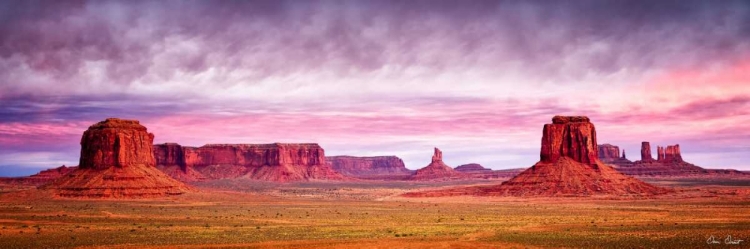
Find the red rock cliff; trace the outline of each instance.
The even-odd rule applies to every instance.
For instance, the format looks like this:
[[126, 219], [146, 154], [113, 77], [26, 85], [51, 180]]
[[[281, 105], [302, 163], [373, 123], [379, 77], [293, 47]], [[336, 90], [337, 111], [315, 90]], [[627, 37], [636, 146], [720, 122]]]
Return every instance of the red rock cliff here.
[[675, 144], [677, 145], [669, 145], [665, 147], [659, 146], [657, 146], [657, 161], [660, 162], [683, 162], [681, 155], [679, 144]]
[[395, 156], [358, 157], [350, 156], [332, 156], [330, 157], [326, 157], [326, 161], [330, 164], [333, 169], [341, 174], [355, 177], [362, 176], [393, 175], [407, 175], [413, 173], [406, 168], [402, 159]]
[[598, 158], [596, 132], [594, 127], [587, 117], [579, 116], [556, 116], [552, 119], [553, 123], [544, 125], [540, 157], [542, 162], [555, 162], [561, 157], [568, 157], [579, 162], [590, 165], [595, 165]]
[[181, 145], [174, 143], [166, 143], [164, 144], [159, 144], [153, 145], [153, 151], [157, 165], [172, 166], [180, 166], [181, 169], [185, 170], [186, 165], [183, 147]]
[[608, 144], [601, 144], [603, 145], [598, 145], [598, 154], [599, 158], [606, 161], [620, 158], [619, 147], [614, 145]]
[[180, 175], [169, 167], [159, 167], [177, 179], [212, 179], [235, 178], [245, 176], [252, 179], [281, 182], [316, 179], [326, 179], [339, 180], [344, 178], [326, 163], [324, 150], [317, 144], [295, 144], [275, 143], [273, 144], [211, 144], [200, 147], [189, 147], [176, 144], [165, 144], [155, 145], [153, 149], [157, 159], [157, 164], [161, 166], [177, 165], [181, 167], [183, 172], [191, 176]]
[[306, 166], [321, 165], [325, 163], [324, 149], [317, 144], [291, 144], [275, 143], [273, 144], [211, 144], [196, 148], [194, 147], [184, 147], [184, 161], [187, 166], [192, 167], [200, 167], [214, 165], [235, 165], [249, 167], [286, 165], [295, 165]]
[[114, 118], [109, 118], [91, 126], [84, 133], [81, 140], [80, 168], [85, 169], [89, 168], [102, 169], [113, 167], [126, 167], [132, 165], [139, 165], [154, 166], [155, 164], [152, 146], [154, 135], [147, 132], [147, 128], [143, 126], [136, 120], [125, 120]]
[[676, 145], [670, 145], [665, 148], [664, 149], [664, 154], [663, 158], [665, 161], [672, 162], [682, 162], [683, 160], [681, 156], [681, 154], [679, 144], [674, 144]]
[[641, 152], [641, 161], [648, 162], [648, 161], [652, 161], [654, 160], [652, 156], [651, 151], [650, 143], [644, 141], [643, 143], [642, 141]]

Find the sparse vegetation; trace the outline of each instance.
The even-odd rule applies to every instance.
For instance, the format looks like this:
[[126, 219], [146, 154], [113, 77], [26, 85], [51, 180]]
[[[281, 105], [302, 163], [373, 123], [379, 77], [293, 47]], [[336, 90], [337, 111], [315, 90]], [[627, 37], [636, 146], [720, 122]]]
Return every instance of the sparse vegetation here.
[[[342, 243], [350, 247], [357, 247], [358, 243], [376, 243], [368, 245], [401, 245], [408, 243], [420, 247], [438, 246], [443, 244], [468, 247], [479, 245], [522, 247], [526, 246], [584, 248], [669, 248], [673, 247], [692, 248], [704, 246], [709, 235], [750, 239], [750, 214], [746, 211], [750, 201], [747, 197], [641, 200], [539, 199], [467, 198], [405, 198], [378, 194], [398, 192], [399, 188], [359, 189], [353, 186], [334, 188], [327, 184], [283, 187], [279, 189], [299, 188], [298, 193], [311, 193], [315, 189], [338, 189], [340, 198], [333, 200], [316, 196], [275, 195], [271, 193], [223, 192], [206, 191], [182, 196], [150, 200], [67, 200], [44, 198], [16, 198], [8, 194], [0, 194], [0, 248], [65, 248], [96, 245], [169, 246], [204, 244], [212, 245], [227, 244], [252, 246], [258, 243], [272, 247], [278, 243], [317, 243], [321, 246]], [[358, 197], [349, 199], [348, 192]], [[365, 195], [370, 199], [357, 199]]]

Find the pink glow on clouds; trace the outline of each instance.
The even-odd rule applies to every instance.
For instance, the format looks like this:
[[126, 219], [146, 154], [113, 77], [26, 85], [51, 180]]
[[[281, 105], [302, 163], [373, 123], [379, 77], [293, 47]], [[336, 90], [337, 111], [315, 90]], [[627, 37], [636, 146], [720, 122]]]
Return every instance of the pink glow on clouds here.
[[741, 3], [727, 2], [710, 6], [672, 3], [623, 5], [603, 2], [594, 8], [581, 3], [560, 4], [525, 2], [368, 2], [242, 3], [206, 4], [199, 2], [93, 2], [50, 4], [0, 3], [0, 14], [9, 18], [0, 28], [0, 116], [0, 167], [8, 162], [25, 164], [15, 159], [27, 152], [38, 163], [76, 164], [79, 136], [89, 125], [109, 117], [138, 119], [156, 135], [156, 142], [174, 142], [195, 146], [212, 143], [318, 142], [331, 154], [403, 156], [409, 168], [419, 168], [429, 160], [432, 146], [441, 147], [450, 165], [477, 162], [493, 168], [527, 167], [537, 160], [542, 125], [555, 115], [588, 115], [596, 123], [600, 142], [620, 145], [636, 160], [641, 140], [663, 145], [681, 143], [685, 158], [705, 167], [729, 167], [749, 169], [750, 111], [750, 7]]

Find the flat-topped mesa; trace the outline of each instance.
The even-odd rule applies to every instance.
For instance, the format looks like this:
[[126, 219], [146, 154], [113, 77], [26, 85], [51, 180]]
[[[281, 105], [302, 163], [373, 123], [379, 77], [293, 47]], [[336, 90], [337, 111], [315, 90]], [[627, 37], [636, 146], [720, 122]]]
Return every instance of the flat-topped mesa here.
[[493, 170], [483, 167], [482, 165], [475, 163], [468, 163], [470, 164], [466, 164], [458, 166], [457, 167], [453, 169], [460, 172], [490, 172]]
[[584, 116], [561, 116], [557, 115], [559, 116], [554, 116], [552, 120], [553, 124], [559, 124], [578, 123], [590, 123], [590, 119], [588, 117]]
[[544, 125], [540, 158], [542, 162], [555, 163], [560, 157], [567, 157], [579, 162], [592, 166], [596, 165], [598, 157], [598, 153], [595, 128], [588, 118], [583, 116], [555, 116], [552, 120], [553, 123]]
[[598, 145], [598, 155], [599, 159], [601, 159], [605, 161], [614, 160], [620, 158], [619, 147], [614, 145], [608, 144], [601, 144], [603, 145]]
[[[275, 143], [271, 144], [209, 144], [199, 147], [189, 147], [176, 144], [161, 144], [153, 146], [159, 168], [174, 177], [186, 181], [206, 179], [220, 179], [245, 177], [258, 180], [283, 182], [309, 180], [313, 179], [344, 180], [343, 176], [332, 169], [325, 159], [325, 153], [322, 147], [314, 143]], [[175, 166], [179, 166], [182, 172], [177, 171]]]
[[382, 156], [366, 157], [344, 156], [332, 156], [326, 157], [326, 161], [335, 171], [347, 176], [358, 177], [366, 177], [390, 175], [409, 175], [413, 172], [407, 169], [402, 159], [395, 156]]
[[154, 135], [147, 132], [147, 128], [143, 126], [136, 120], [126, 120], [114, 118], [108, 118], [89, 127], [84, 133], [81, 139], [81, 150], [79, 166], [83, 169], [91, 168], [98, 169], [104, 169], [112, 167], [125, 167], [133, 165], [137, 165], [154, 166], [155, 164], [152, 146]]
[[645, 141], [643, 143], [642, 141], [641, 152], [641, 161], [646, 162], [654, 161], [653, 156], [652, 158], [650, 143]]
[[301, 165], [308, 166], [325, 164], [325, 154], [323, 148], [317, 144], [313, 143], [302, 143], [298, 144], [284, 143], [275, 143], [271, 144], [208, 144], [197, 148], [193, 147], [185, 147], [185, 162], [187, 166], [193, 166], [197, 167], [215, 165], [237, 165], [249, 167], [262, 166], [297, 165]]

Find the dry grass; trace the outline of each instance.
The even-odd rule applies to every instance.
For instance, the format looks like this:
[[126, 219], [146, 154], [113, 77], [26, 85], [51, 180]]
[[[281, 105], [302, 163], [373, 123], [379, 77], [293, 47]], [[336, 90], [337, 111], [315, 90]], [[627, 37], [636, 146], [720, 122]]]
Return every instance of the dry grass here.
[[244, 248], [249, 247], [294, 248], [533, 248], [537, 247], [600, 248], [686, 248], [707, 247], [706, 240], [712, 234], [722, 241], [728, 235], [745, 240], [740, 246], [719, 245], [715, 248], [744, 248], [750, 245], [750, 199], [746, 196], [723, 196], [719, 195], [681, 199], [677, 197], [647, 200], [545, 199], [500, 198], [490, 197], [408, 198], [396, 196], [415, 187], [389, 184], [373, 187], [369, 184], [313, 184], [260, 186], [242, 191], [219, 190], [202, 187], [199, 192], [159, 199], [126, 201], [50, 199], [48, 193], [36, 190], [0, 193], [0, 248], [52, 248], [114, 246], [127, 248], [156, 247]]

